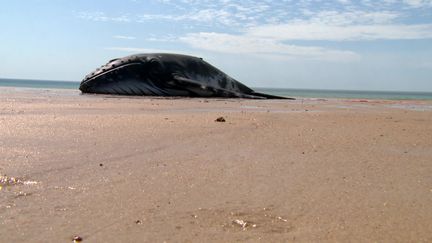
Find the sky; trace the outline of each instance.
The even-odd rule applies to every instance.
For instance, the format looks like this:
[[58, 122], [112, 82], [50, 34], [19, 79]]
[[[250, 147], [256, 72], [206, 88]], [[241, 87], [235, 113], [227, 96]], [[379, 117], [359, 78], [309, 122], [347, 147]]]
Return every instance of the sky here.
[[112, 59], [138, 53], [159, 52], [179, 53], [198, 56], [245, 84], [252, 87], [365, 90], [432, 91], [432, 0], [384, 0], [380, 1], [366, 0], [260, 0], [124, 0], [120, 1], [100, 0], [0, 0], [0, 56], [3, 60], [0, 66], [0, 78], [42, 79], [47, 80], [81, 81], [85, 75]]

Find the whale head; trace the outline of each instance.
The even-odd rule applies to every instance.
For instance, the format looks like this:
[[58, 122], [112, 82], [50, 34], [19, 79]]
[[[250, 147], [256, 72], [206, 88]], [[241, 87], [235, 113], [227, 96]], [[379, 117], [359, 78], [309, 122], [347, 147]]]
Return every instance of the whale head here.
[[138, 83], [150, 80], [156, 81], [162, 77], [164, 77], [162, 64], [160, 62], [156, 57], [135, 55], [127, 57], [112, 59], [106, 64], [97, 69], [86, 76], [81, 83], [79, 89], [84, 93], [112, 93], [113, 86], [119, 89], [116, 93], [128, 93], [128, 91], [122, 92], [120, 83], [134, 82]]

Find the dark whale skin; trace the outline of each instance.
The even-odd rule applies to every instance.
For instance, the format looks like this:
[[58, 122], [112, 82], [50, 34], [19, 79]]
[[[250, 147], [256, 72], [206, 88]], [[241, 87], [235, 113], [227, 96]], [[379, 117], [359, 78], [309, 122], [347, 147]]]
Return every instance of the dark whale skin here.
[[79, 89], [84, 93], [127, 95], [148, 96], [213, 97], [236, 98], [273, 99], [290, 99], [290, 98], [274, 96], [255, 92], [250, 88], [229, 76], [200, 58], [186, 55], [174, 54], [153, 53], [149, 54], [138, 54], [112, 60], [106, 64], [86, 76], [81, 83]]

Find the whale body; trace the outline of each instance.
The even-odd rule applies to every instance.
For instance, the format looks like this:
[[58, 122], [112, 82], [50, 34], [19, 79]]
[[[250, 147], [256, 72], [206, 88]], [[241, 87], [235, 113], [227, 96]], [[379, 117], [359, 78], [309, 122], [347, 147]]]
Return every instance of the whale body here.
[[237, 98], [272, 99], [292, 99], [290, 98], [282, 97], [259, 93], [236, 80], [200, 58], [186, 55], [158, 53], [152, 53], [150, 54], [139, 54], [111, 60], [106, 64], [86, 76], [81, 83], [79, 89], [84, 93], [128, 95], [153, 96], [172, 96], [195, 97], [214, 97]]

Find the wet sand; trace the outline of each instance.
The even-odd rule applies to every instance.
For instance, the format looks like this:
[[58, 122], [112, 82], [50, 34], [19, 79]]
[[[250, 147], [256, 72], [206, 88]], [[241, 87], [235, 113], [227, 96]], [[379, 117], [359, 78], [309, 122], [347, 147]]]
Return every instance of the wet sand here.
[[[269, 100], [131, 98], [85, 95], [71, 90], [43, 90], [0, 88], [0, 242], [69, 242], [77, 235], [87, 242], [231, 242], [235, 241], [266, 242], [304, 241], [379, 242], [431, 242], [432, 237], [432, 101], [334, 100], [311, 99], [291, 101]], [[226, 122], [214, 122], [219, 117], [224, 117]]]

